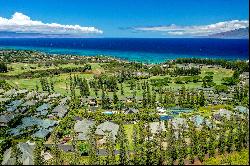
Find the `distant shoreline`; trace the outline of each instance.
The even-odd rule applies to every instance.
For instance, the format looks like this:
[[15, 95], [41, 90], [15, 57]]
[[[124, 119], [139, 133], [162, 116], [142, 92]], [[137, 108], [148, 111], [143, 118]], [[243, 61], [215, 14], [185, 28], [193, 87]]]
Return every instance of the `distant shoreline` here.
[[154, 38], [147, 39], [139, 38], [107, 38], [69, 39], [45, 39], [0, 39], [0, 49], [34, 50], [51, 54], [58, 54], [63, 55], [67, 54], [85, 56], [100, 56], [100, 55], [136, 62], [141, 62], [149, 64], [157, 64], [162, 63], [168, 60], [174, 60], [178, 58], [204, 58], [215, 59], [238, 60], [249, 60], [249, 52], [248, 47], [249, 41], [245, 39], [234, 39], [230, 40], [212, 39], [202, 39], [198, 38], [188, 39], [182, 39], [172, 38], [174, 39]]
[[45, 51], [42, 51], [38, 49], [27, 48], [25, 47], [20, 49], [18, 46], [18, 48], [12, 47], [4, 47], [0, 46], [0, 51], [8, 50], [23, 51], [32, 51], [36, 52], [45, 53], [47, 55], [51, 55], [51, 56], [55, 55], [64, 56], [76, 56], [93, 57], [98, 57], [109, 58], [125, 62], [131, 62], [147, 64], [163, 64], [167, 62], [168, 61], [170, 61], [182, 58], [187, 58], [204, 59], [210, 59], [219, 60], [234, 61], [238, 61], [236, 60], [243, 61], [249, 61], [249, 57], [248, 59], [233, 59], [217, 58], [199, 57], [177, 57], [173, 59], [168, 59], [161, 62], [155, 63], [150, 63], [143, 61], [130, 60], [125, 58], [113, 56], [111, 55], [104, 55], [100, 54], [92, 55], [86, 55], [63, 53], [53, 53]]

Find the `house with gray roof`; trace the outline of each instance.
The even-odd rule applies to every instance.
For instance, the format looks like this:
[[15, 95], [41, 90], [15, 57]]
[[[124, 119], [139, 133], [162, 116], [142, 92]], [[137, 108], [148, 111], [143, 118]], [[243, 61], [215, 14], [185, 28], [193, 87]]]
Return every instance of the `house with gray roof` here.
[[160, 121], [162, 122], [153, 122], [149, 123], [150, 130], [152, 134], [155, 134], [160, 132], [161, 131], [166, 131], [165, 125], [164, 122]]
[[9, 130], [9, 134], [16, 136], [24, 133], [25, 129], [33, 126], [39, 126], [37, 127], [41, 130], [42, 129], [46, 129], [50, 130], [50, 128], [53, 128], [56, 124], [57, 126], [58, 122], [53, 120], [45, 119], [41, 119], [34, 117], [25, 117], [21, 120], [22, 122], [22, 123], [14, 128], [13, 128]]
[[[63, 151], [66, 152], [70, 152], [74, 151], [74, 147], [72, 145], [68, 144], [58, 144], [58, 148]], [[50, 147], [54, 145], [55, 144], [44, 144], [46, 147]]]
[[10, 112], [12, 112], [16, 110], [18, 106], [19, 107], [22, 103], [22, 100], [16, 100], [12, 101], [9, 105], [5, 106], [7, 107], [7, 111]]
[[77, 138], [78, 140], [82, 140], [86, 141], [88, 138], [89, 131], [92, 126], [94, 125], [94, 121], [85, 119], [82, 120], [78, 121], [77, 121], [74, 126], [74, 131], [78, 134]]
[[3, 160], [1, 164], [4, 165], [15, 165], [16, 164], [15, 159], [11, 157], [11, 149], [13, 148], [10, 148], [6, 150], [3, 155]]
[[4, 93], [4, 96], [9, 97], [16, 96], [18, 94], [15, 92], [18, 92], [14, 89], [12, 89]]
[[26, 107], [30, 107], [36, 105], [37, 101], [35, 100], [29, 100], [27, 101], [20, 106]]
[[37, 92], [33, 91], [30, 92], [26, 95], [25, 100], [30, 100], [30, 99], [35, 97], [37, 94]]
[[171, 119], [173, 120], [169, 122], [172, 123], [174, 129], [180, 129], [178, 128], [182, 125], [184, 125], [184, 127], [188, 127], [187, 122], [186, 124], [186, 119], [184, 118], [173, 118], [175, 119]]
[[140, 112], [138, 111], [140, 110], [133, 108], [128, 108], [126, 109], [125, 109], [124, 113], [127, 114], [131, 114]]
[[102, 123], [99, 125], [98, 125], [95, 133], [98, 135], [103, 136], [105, 136], [106, 131], [107, 132], [111, 132], [113, 137], [113, 140], [117, 139], [116, 138], [117, 133], [119, 129], [119, 125], [116, 124], [112, 122], [107, 121], [103, 123]]
[[56, 106], [52, 111], [52, 114], [60, 118], [63, 118], [66, 114], [68, 111], [68, 107], [64, 105], [60, 105]]
[[40, 101], [49, 95], [47, 94], [49, 93], [44, 92], [39, 94], [38, 93], [37, 97]]
[[191, 119], [189, 120], [193, 121], [196, 127], [200, 127], [204, 122], [207, 126], [211, 127], [212, 123], [207, 119], [206, 119], [200, 115], [195, 115], [189, 118]]
[[7, 126], [7, 124], [16, 116], [13, 114], [7, 114], [5, 115], [0, 115], [0, 126]]
[[222, 117], [225, 117], [229, 120], [232, 113], [232, 112], [225, 109], [221, 109], [219, 110], [213, 114], [213, 117], [217, 120], [221, 120]]
[[42, 128], [40, 129], [33, 134], [32, 137], [44, 139], [48, 137], [48, 135], [54, 130], [51, 128], [48, 129]]
[[52, 108], [51, 107], [51, 105], [47, 103], [45, 103], [41, 105], [37, 108], [36, 109], [37, 114], [40, 115], [47, 115], [48, 113], [48, 109]]
[[20, 149], [22, 153], [22, 161], [23, 165], [34, 165], [34, 155], [35, 143], [25, 142], [27, 143], [20, 143], [18, 144]]
[[237, 106], [233, 109], [236, 110], [242, 113], [246, 113], [249, 114], [249, 109], [247, 107], [241, 106]]
[[[19, 158], [20, 162], [24, 165], [34, 165], [34, 155], [35, 143], [31, 143], [28, 141], [25, 143], [19, 143], [17, 144], [17, 148], [19, 148], [21, 152], [21, 156]], [[10, 148], [5, 151], [3, 156], [3, 160], [1, 164], [4, 165], [15, 165], [16, 163], [15, 159], [11, 156], [11, 154], [12, 148]]]
[[138, 77], [145, 77], [149, 76], [149, 73], [145, 72], [144, 72], [136, 71], [138, 72], [133, 72], [133, 76], [134, 75]]
[[70, 99], [70, 97], [64, 97], [66, 98], [62, 98], [60, 101], [60, 104], [58, 105], [63, 105], [67, 104], [67, 103]]
[[0, 103], [4, 103], [12, 99], [10, 98], [1, 98], [0, 96]]

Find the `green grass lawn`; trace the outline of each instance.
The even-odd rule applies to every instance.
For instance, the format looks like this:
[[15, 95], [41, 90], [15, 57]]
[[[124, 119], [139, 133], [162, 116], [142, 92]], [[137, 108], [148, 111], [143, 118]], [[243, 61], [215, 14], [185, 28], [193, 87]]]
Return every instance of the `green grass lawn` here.
[[[229, 69], [219, 68], [213, 68], [203, 67], [201, 70], [201, 74], [199, 76], [203, 77], [207, 75], [206, 72], [213, 72], [213, 80], [216, 84], [221, 85], [223, 77], [231, 77], [233, 74], [233, 70]], [[195, 83], [191, 82], [187, 84], [178, 84], [171, 82], [173, 83], [169, 83], [169, 85], [164, 87], [170, 87], [174, 89], [178, 89], [184, 86], [189, 89], [192, 89], [202, 87], [202, 82], [199, 82]], [[165, 75], [167, 76], [154, 76], [149, 79], [162, 79], [166, 77], [170, 77], [170, 75]], [[177, 77], [171, 77], [173, 79]], [[179, 76], [182, 77], [186, 77], [184, 76]]]
[[[214, 74], [214, 82], [217, 84], [221, 84], [222, 78], [224, 77], [228, 77], [233, 75], [233, 71], [228, 69], [220, 68], [213, 68], [203, 67], [200, 76], [203, 77], [206, 75], [206, 72], [213, 72]], [[38, 78], [33, 78], [31, 79], [14, 79], [8, 80], [6, 81], [15, 87], [18, 87], [22, 89], [25, 89], [34, 90], [36, 87], [37, 82], [41, 90], [40, 82]], [[10, 65], [14, 70], [7, 73], [9, 75], [21, 74], [22, 72], [32, 70], [43, 70], [48, 69], [43, 66], [39, 68], [37, 64], [14, 63]], [[66, 89], [66, 82], [69, 86], [69, 75], [70, 74], [66, 73], [58, 76], [53, 76], [53, 78], [52, 78], [55, 83], [54, 88], [55, 86], [55, 91], [65, 95], [69, 94], [68, 93]], [[101, 67], [99, 63], [90, 63], [92, 67], [92, 71], [88, 73], [72, 73], [72, 75], [75, 74], [79, 76], [80, 77], [85, 78], [88, 80], [93, 79], [94, 75], [98, 75], [105, 72], [103, 68]], [[202, 86], [202, 82], [198, 82], [196, 83], [191, 82], [187, 84], [177, 84], [172, 82], [172, 83], [163, 87], [168, 88], [178, 89], [184, 86], [187, 88], [191, 89], [195, 88], [200, 87]], [[125, 82], [123, 85], [124, 92], [124, 96], [133, 96], [132, 90], [130, 90], [130, 88], [129, 84]], [[157, 79], [167, 77], [171, 77], [168, 75], [164, 76], [154, 76], [150, 78], [149, 79], [149, 80], [153, 79]], [[76, 67], [76, 65], [74, 64], [68, 64], [64, 65], [58, 65], [61, 67]], [[137, 90], [137, 96], [142, 96], [142, 92], [141, 90]], [[95, 96], [95, 92], [91, 89], [90, 94], [91, 96]], [[121, 94], [120, 90], [118, 90], [117, 94], [119, 98], [122, 97]], [[101, 96], [101, 92], [99, 91], [97, 96]], [[36, 67], [36, 69], [30, 69], [30, 67]], [[22, 67], [26, 68], [23, 70], [21, 70], [21, 66]], [[112, 93], [109, 93], [109, 96], [112, 97]], [[118, 84], [118, 88], [120, 89], [120, 84]], [[144, 80], [140, 80], [141, 84]], [[56, 68], [53, 66], [49, 68]], [[79, 94], [79, 92], [76, 93]]]
[[[17, 87], [23, 89], [24, 89], [35, 90], [37, 83], [41, 91], [41, 88], [39, 78], [34, 78], [30, 79], [11, 79], [6, 81], [12, 85], [12, 86]], [[33, 70], [43, 70], [55, 68], [54, 66], [48, 68], [40, 67], [39, 68], [37, 64], [29, 64], [19, 63], [15, 63], [10, 65], [14, 70], [7, 73], [9, 75], [13, 75], [20, 74], [27, 71]], [[60, 93], [63, 94], [67, 94], [66, 87], [66, 83], [70, 84], [69, 83], [69, 75], [71, 74], [65, 73], [67, 74], [62, 74], [58, 76], [53, 76], [52, 80], [55, 82], [54, 88], [55, 86], [55, 91]], [[99, 73], [104, 72], [104, 71], [98, 63], [91, 63], [92, 69], [93, 72], [98, 74]], [[93, 78], [94, 74], [90, 73], [81, 73], [77, 72], [79, 73], [71, 73], [72, 75], [75, 74], [79, 76], [80, 77], [85, 78], [88, 80]], [[80, 65], [68, 64], [67, 64], [65, 65], [60, 65], [57, 67], [76, 67]], [[30, 69], [30, 67], [36, 67], [36, 69]], [[91, 91], [91, 95], [94, 95], [94, 92]], [[22, 67], [26, 68], [23, 70], [20, 68]]]
[[[8, 65], [9, 71], [0, 75], [16, 75], [21, 74], [25, 72], [40, 70], [54, 69], [59, 68], [77, 67], [85, 66], [83, 65], [77, 65], [72, 63], [66, 64], [60, 64], [57, 66], [46, 66], [42, 65], [40, 66], [37, 64], [18, 63], [17, 63], [12, 63]], [[98, 63], [90, 63], [92, 67], [92, 70], [99, 70], [103, 71], [101, 67]]]
[[221, 68], [213, 68], [203, 67], [201, 71], [201, 75], [199, 76], [203, 77], [207, 74], [204, 73], [208, 72], [212, 72], [214, 73], [213, 77], [213, 81], [217, 84], [221, 84], [223, 76], [224, 77], [231, 77], [233, 74], [234, 73], [233, 70], [229, 69]]

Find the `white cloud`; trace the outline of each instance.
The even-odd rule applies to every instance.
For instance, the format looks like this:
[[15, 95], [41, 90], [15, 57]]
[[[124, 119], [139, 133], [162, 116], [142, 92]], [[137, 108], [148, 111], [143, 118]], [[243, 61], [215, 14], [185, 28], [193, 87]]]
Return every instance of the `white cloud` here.
[[135, 27], [134, 30], [142, 31], [146, 31], [165, 32], [171, 35], [182, 35], [199, 36], [208, 35], [223, 32], [234, 30], [236, 29], [249, 27], [249, 21], [247, 20], [233, 20], [231, 21], [220, 22], [213, 24], [208, 25], [190, 26], [178, 26], [174, 24], [167, 26], [162, 26], [142, 27]]
[[18, 12], [17, 12], [12, 15], [12, 18], [8, 19], [6, 18], [0, 17], [0, 31], [7, 31], [23, 33], [31, 33], [52, 34], [71, 34], [78, 35], [94, 33], [95, 34], [101, 34], [104, 32], [94, 27], [84, 27], [77, 25], [64, 25], [56, 23], [44, 23], [40, 21], [31, 20], [31, 18], [30, 17]]

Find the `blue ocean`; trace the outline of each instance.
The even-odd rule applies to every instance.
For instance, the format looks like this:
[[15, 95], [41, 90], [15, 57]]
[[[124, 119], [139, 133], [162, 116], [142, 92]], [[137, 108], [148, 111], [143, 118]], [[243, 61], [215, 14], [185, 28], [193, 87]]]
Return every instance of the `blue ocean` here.
[[98, 55], [109, 56], [127, 60], [148, 63], [159, 63], [178, 58], [207, 58], [220, 59], [237, 60], [235, 59], [245, 60], [249, 59], [249, 39], [222, 39], [188, 38], [183, 39], [177, 38], [102, 38], [86, 38], [82, 39], [70, 38], [41, 38], [25, 39], [21, 38], [9, 39], [0, 39], [0, 48], [2, 49], [6, 48], [17, 49], [35, 50], [53, 54], [67, 54], [95, 56]]

